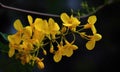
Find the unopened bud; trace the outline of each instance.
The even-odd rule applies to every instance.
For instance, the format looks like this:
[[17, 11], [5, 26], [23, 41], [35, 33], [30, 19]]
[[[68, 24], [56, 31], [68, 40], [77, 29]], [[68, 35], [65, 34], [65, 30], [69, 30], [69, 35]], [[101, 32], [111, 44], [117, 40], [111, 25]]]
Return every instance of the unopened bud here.
[[50, 48], [50, 53], [53, 53], [54, 52], [54, 48], [53, 44]]
[[47, 55], [47, 54], [46, 50], [43, 50], [43, 54], [46, 55]]
[[39, 69], [44, 69], [44, 67], [45, 67], [43, 62], [42, 61], [38, 61], [40, 62], [37, 62], [37, 65]]
[[66, 32], [66, 27], [62, 27], [61, 32], [64, 33]]

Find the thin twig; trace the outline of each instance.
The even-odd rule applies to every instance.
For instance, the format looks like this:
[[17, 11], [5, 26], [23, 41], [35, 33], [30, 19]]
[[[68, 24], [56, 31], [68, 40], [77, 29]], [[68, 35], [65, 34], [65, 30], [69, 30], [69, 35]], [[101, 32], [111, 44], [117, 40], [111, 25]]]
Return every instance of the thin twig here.
[[[60, 17], [60, 15], [51, 14], [38, 12], [34, 11], [27, 10], [13, 7], [5, 5], [1, 3], [0, 2], [0, 6], [4, 8], [13, 10], [21, 12], [29, 13], [33, 14], [46, 16], [55, 17]], [[95, 13], [104, 7], [106, 5], [100, 5], [100, 6], [96, 8], [96, 10], [87, 14], [80, 17], [81, 18], [85, 18]]]
[[55, 17], [59, 17], [59, 15], [51, 14], [38, 12], [34, 11], [26, 10], [22, 9], [9, 6], [5, 5], [1, 3], [0, 4], [1, 7], [9, 9], [18, 11], [23, 12], [29, 13], [33, 14], [46, 16]]

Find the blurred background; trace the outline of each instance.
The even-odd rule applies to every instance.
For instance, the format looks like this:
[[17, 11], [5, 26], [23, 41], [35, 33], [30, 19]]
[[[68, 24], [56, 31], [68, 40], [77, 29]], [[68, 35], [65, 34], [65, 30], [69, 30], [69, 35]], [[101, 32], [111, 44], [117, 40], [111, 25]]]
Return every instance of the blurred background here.
[[[106, 5], [101, 9], [95, 13], [94, 13], [97, 17], [97, 22], [95, 25], [99, 33], [103, 36], [102, 40], [101, 40], [96, 43], [96, 48], [91, 51], [89, 51], [84, 47], [85, 43], [81, 40], [77, 39], [76, 43], [79, 47], [79, 49], [73, 52], [75, 53], [70, 58], [64, 57], [63, 58], [59, 63], [55, 63], [52, 58], [52, 55], [47, 55], [44, 62], [45, 64], [45, 68], [44, 70], [40, 70], [36, 68], [33, 69], [33, 72], [105, 72], [112, 71], [116, 72], [119, 68], [118, 67], [119, 60], [119, 55], [118, 51], [119, 47], [119, 40], [120, 34], [119, 36], [120, 30], [119, 31], [120, 25], [120, 1], [118, 0], [106, 0], [107, 1], [111, 3], [107, 5]], [[30, 10], [44, 13], [55, 14], [59, 15], [63, 12], [67, 12], [69, 14], [71, 13], [71, 9], [75, 10], [73, 11], [82, 10], [81, 3], [83, 1], [87, 1], [90, 6], [94, 6], [96, 7], [102, 5], [104, 5], [105, 1], [105, 0], [5, 0], [0, 0], [0, 4], [1, 3], [5, 5], [23, 9], [28, 10]], [[17, 18], [21, 19], [21, 20], [24, 25], [28, 25], [27, 16], [29, 14], [34, 18], [39, 17], [44, 19], [48, 19], [49, 17], [50, 16], [45, 16], [33, 14], [21, 12], [4, 8], [0, 6], [0, 32], [6, 33], [8, 34], [15, 33], [15, 31], [13, 27], [13, 23]], [[16, 64], [9, 59], [6, 55], [0, 55], [0, 72], [30, 72], [28, 71], [23, 69], [23, 71], [18, 69], [17, 64]], [[59, 22], [60, 20], [59, 18], [53, 17], [51, 18], [54, 18], [56, 22]], [[86, 18], [82, 18], [81, 21], [87, 20], [87, 16]]]

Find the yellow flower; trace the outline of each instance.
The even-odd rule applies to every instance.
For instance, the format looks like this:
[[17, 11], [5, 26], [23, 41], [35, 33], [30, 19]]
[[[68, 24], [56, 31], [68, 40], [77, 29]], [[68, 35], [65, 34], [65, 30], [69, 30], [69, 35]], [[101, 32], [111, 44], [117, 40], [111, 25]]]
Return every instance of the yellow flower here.
[[14, 28], [19, 32], [17, 32], [13, 35], [8, 35], [8, 41], [12, 44], [19, 44], [21, 41], [21, 37], [23, 29], [23, 27], [21, 22], [18, 18], [14, 23]]
[[44, 23], [43, 19], [39, 18], [36, 18], [34, 24], [36, 30], [44, 32], [43, 27], [44, 27]]
[[32, 36], [32, 27], [28, 26], [26, 26], [23, 30], [22, 36], [22, 40], [25, 41], [30, 41], [30, 40]]
[[92, 50], [95, 46], [96, 41], [98, 41], [103, 37], [101, 35], [96, 33], [97, 34], [95, 34], [92, 36], [87, 36], [91, 39], [86, 43], [86, 47], [88, 50]]
[[17, 57], [21, 60], [21, 62], [23, 65], [27, 63], [30, 63], [31, 59], [32, 61], [32, 56], [29, 54], [22, 54]]
[[49, 26], [48, 27], [50, 28], [48, 28], [50, 32], [51, 36], [52, 34], [52, 39], [55, 39], [55, 35], [58, 33], [60, 28], [58, 24], [51, 18], [49, 18], [48, 22]]
[[45, 34], [50, 34], [48, 26], [47, 20], [44, 20], [40, 18], [36, 18], [34, 23], [35, 29], [39, 31], [44, 33]]
[[58, 24], [51, 18], [50, 17], [47, 23], [47, 20], [43, 20], [39, 18], [37, 18], [34, 24], [35, 24], [35, 28], [40, 31], [43, 32], [50, 40], [50, 34], [51, 34], [53, 39], [55, 39], [55, 36], [58, 32], [60, 28]]
[[18, 48], [21, 41], [21, 38], [23, 27], [21, 22], [18, 18], [14, 23], [14, 28], [19, 32], [17, 32], [13, 35], [8, 35], [9, 47], [10, 48], [8, 54], [9, 57], [12, 57], [15, 53], [15, 49], [17, 49]]
[[44, 67], [45, 67], [43, 62], [41, 61], [37, 63], [39, 69], [44, 69]]
[[66, 13], [62, 13], [60, 16], [61, 20], [63, 21], [63, 25], [69, 28], [74, 31], [75, 31], [77, 26], [81, 23], [77, 18], [73, 17], [73, 16], [72, 14], [70, 18]]
[[74, 41], [70, 43], [66, 40], [65, 41], [66, 45], [65, 43], [64, 47], [62, 43], [61, 42], [58, 46], [57, 45], [58, 49], [55, 53], [55, 54], [53, 58], [55, 62], [59, 62], [62, 58], [62, 56], [67, 56], [68, 57], [72, 56], [73, 52], [73, 50], [79, 49], [78, 48], [76, 45], [72, 45]]
[[37, 57], [36, 58], [36, 62], [39, 69], [44, 69], [45, 66], [43, 62], [42, 61], [44, 60]]
[[45, 36], [46, 35], [42, 32], [37, 30], [34, 30], [34, 33], [32, 37], [32, 43], [38, 47], [40, 47], [41, 44]]
[[82, 37], [88, 39], [86, 40], [90, 40], [86, 43], [86, 47], [88, 50], [92, 50], [95, 46], [96, 41], [98, 41], [103, 37], [99, 34], [98, 34], [96, 29], [94, 25], [97, 20], [96, 16], [94, 15], [93, 15], [88, 18], [88, 22], [84, 27], [84, 29], [92, 28], [91, 29], [93, 33], [93, 35], [87, 35], [84, 33], [80, 33], [80, 34]]
[[[45, 37], [45, 33], [43, 32], [47, 32], [43, 30], [44, 24], [43, 25], [43, 20], [40, 18], [36, 18], [34, 22], [33, 23], [33, 19], [32, 16], [28, 15], [28, 21], [30, 25], [31, 26], [27, 26], [26, 29], [26, 34], [29, 35], [27, 36], [33, 38], [31, 39], [32, 43], [38, 47], [40, 46], [40, 44], [44, 38]], [[26, 35], [25, 37], [27, 37]], [[28, 33], [29, 34], [27, 34], [27, 33]], [[32, 34], [32, 37], [31, 36]]]
[[62, 48], [63, 50], [63, 45], [58, 45], [57, 48], [58, 46], [58, 50], [56, 51], [54, 56], [53, 57], [54, 61], [57, 62], [59, 62], [62, 58], [63, 52]]
[[8, 41], [12, 44], [20, 44], [21, 40], [21, 34], [17, 32], [16, 34], [12, 35], [8, 35]]
[[16, 35], [8, 35], [8, 41], [10, 42], [9, 45], [9, 49], [8, 56], [11, 57], [15, 54], [15, 49], [18, 49], [19, 47], [19, 45], [21, 41], [21, 37], [20, 37], [19, 33], [14, 34]]
[[24, 41], [20, 46], [18, 50], [23, 53], [31, 53], [29, 52], [33, 50], [33, 46], [31, 42], [26, 42]]
[[74, 41], [70, 43], [66, 40], [65, 39], [65, 43], [66, 43], [63, 48], [63, 55], [68, 56], [66, 57], [71, 57], [73, 53], [73, 50], [79, 49], [78, 48], [76, 45], [72, 45]]
[[96, 16], [94, 15], [93, 15], [88, 18], [88, 22], [84, 27], [84, 29], [92, 28], [91, 29], [94, 35], [96, 33], [96, 29], [94, 25], [97, 20]]

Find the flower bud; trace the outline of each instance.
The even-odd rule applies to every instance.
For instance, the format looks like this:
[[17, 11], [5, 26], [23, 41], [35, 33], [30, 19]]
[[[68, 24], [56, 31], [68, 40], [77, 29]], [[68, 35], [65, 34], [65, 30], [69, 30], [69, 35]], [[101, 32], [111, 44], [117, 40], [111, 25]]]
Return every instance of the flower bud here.
[[40, 60], [37, 64], [38, 68], [40, 69], [44, 69], [44, 67], [45, 67], [43, 62], [41, 61]]

